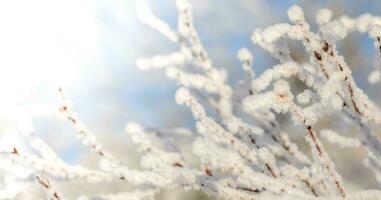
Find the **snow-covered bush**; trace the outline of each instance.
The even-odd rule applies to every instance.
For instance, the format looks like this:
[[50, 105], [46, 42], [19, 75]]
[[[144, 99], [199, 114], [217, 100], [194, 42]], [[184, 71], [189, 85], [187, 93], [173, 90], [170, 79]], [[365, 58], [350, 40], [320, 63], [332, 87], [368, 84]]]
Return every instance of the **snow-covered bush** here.
[[[137, 64], [140, 70], [163, 69], [168, 77], [176, 81], [180, 86], [175, 95], [176, 104], [188, 107], [195, 121], [195, 129], [178, 128], [169, 130], [154, 129], [132, 122], [127, 123], [125, 131], [141, 154], [140, 169], [131, 168], [111, 153], [108, 146], [104, 146], [77, 116], [61, 88], [57, 90], [62, 101], [58, 113], [76, 129], [78, 139], [99, 158], [97, 169], [67, 164], [45, 143], [31, 134], [26, 134], [34, 151], [28, 152], [15, 147], [2, 147], [1, 167], [6, 173], [0, 197], [13, 198], [28, 184], [35, 182], [45, 191], [48, 199], [65, 199], [65, 195], [54, 183], [79, 179], [94, 184], [119, 181], [132, 183], [136, 190], [119, 193], [103, 194], [92, 197], [85, 194], [77, 199], [154, 199], [160, 191], [178, 188], [202, 192], [213, 198], [224, 199], [381, 199], [381, 190], [352, 191], [345, 188], [349, 183], [344, 181], [320, 138], [324, 138], [336, 148], [360, 148], [366, 151], [364, 170], [371, 170], [381, 187], [381, 144], [377, 135], [381, 122], [381, 111], [355, 83], [351, 70], [336, 48], [336, 42], [345, 38], [351, 32], [357, 31], [373, 37], [379, 60], [381, 56], [381, 17], [366, 14], [356, 18], [344, 16], [334, 19], [330, 10], [322, 9], [317, 13], [316, 22], [320, 27], [318, 32], [312, 32], [301, 8], [295, 5], [288, 10], [289, 23], [281, 23], [254, 30], [251, 41], [271, 54], [279, 63], [269, 68], [261, 74], [255, 74], [254, 57], [248, 49], [242, 48], [236, 53], [246, 77], [235, 87], [228, 84], [228, 73], [223, 69], [215, 67], [204, 47], [194, 26], [191, 5], [187, 0], [177, 0], [178, 18], [177, 29], [172, 28], [164, 21], [154, 15], [147, 4], [142, 0], [137, 3], [138, 16], [141, 21], [178, 45], [178, 50], [170, 54], [138, 59]], [[348, 137], [345, 133], [328, 129], [317, 130], [317, 122], [329, 115], [335, 115], [335, 120], [353, 124], [358, 128], [357, 137]], [[287, 114], [295, 124], [303, 129], [303, 135], [310, 151], [304, 151], [281, 126], [278, 119], [280, 114]], [[291, 39], [300, 42], [309, 56], [309, 62], [299, 63], [292, 58], [288, 43]], [[298, 93], [293, 90], [290, 78], [298, 79], [306, 89]], [[369, 81], [374, 84], [380, 81], [379, 65], [369, 76]], [[191, 144], [191, 154], [178, 141], [179, 137]]]

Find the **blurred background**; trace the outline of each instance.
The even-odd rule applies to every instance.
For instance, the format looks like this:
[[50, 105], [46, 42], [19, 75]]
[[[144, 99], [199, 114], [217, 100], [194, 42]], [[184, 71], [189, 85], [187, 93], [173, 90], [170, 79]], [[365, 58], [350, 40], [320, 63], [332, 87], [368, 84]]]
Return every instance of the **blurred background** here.
[[[137, 160], [137, 156], [130, 147], [128, 138], [124, 133], [124, 127], [127, 121], [136, 121], [148, 127], [158, 127], [167, 128], [183, 126], [192, 128], [193, 120], [187, 108], [175, 105], [174, 96], [177, 86], [175, 82], [167, 80], [163, 71], [139, 71], [135, 64], [137, 58], [170, 53], [178, 47], [150, 28], [143, 25], [137, 20], [135, 9], [136, 0], [68, 0], [64, 1], [52, 0], [20, 0], [8, 1], [2, 0], [0, 6], [0, 134], [13, 142], [22, 143], [15, 134], [17, 126], [31, 118], [34, 126], [33, 134], [44, 139], [67, 162], [72, 164], [91, 163], [95, 160], [76, 138], [74, 131], [67, 122], [42, 110], [51, 109], [59, 100], [56, 91], [57, 85], [62, 86], [78, 114], [91, 130], [116, 154], [127, 160]], [[244, 76], [235, 53], [242, 47], [246, 47], [254, 53], [254, 70], [259, 74], [277, 62], [266, 53], [252, 44], [250, 38], [254, 29], [280, 22], [287, 22], [287, 9], [294, 4], [301, 5], [312, 27], [316, 32], [315, 15], [320, 8], [332, 9], [335, 18], [344, 14], [354, 17], [364, 13], [379, 15], [381, 11], [381, 0], [325, 0], [319, 1], [307, 0], [301, 1], [285, 0], [191, 0], [193, 7], [195, 25], [204, 44], [215, 65], [228, 70], [230, 84], [235, 85]], [[368, 73], [372, 70], [375, 53], [372, 40], [365, 35], [353, 34], [338, 44], [341, 53], [353, 70], [354, 77], [360, 87], [376, 102], [380, 102], [380, 90], [378, 86], [370, 87], [367, 81]], [[372, 174], [365, 171], [360, 157], [355, 163], [349, 155], [365, 153], [352, 150], [340, 150], [333, 153], [333, 158], [342, 161], [337, 164], [344, 177], [354, 181], [352, 188], [375, 188], [375, 182], [369, 178]], [[177, 21], [177, 12], [174, 0], [147, 0], [154, 13], [166, 21], [175, 29]], [[300, 44], [294, 44], [295, 59], [305, 60]], [[294, 125], [285, 116], [279, 116], [284, 122], [283, 126], [291, 131]], [[326, 127], [347, 126], [335, 124], [327, 118], [320, 123]], [[303, 135], [302, 130], [293, 131], [295, 139]], [[117, 191], [121, 188], [110, 186], [109, 191]], [[82, 191], [91, 191], [91, 187], [83, 186]], [[345, 165], [349, 160], [353, 166]]]

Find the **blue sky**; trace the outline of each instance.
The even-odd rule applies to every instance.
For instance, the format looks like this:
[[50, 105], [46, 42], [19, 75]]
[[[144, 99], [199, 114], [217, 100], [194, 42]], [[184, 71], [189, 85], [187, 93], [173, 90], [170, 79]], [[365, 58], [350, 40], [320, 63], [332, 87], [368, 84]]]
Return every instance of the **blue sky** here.
[[[167, 80], [163, 71], [142, 72], [136, 69], [135, 62], [138, 57], [170, 53], [178, 48], [155, 32], [137, 21], [134, 0], [88, 0], [82, 1], [68, 0], [63, 2], [57, 1], [39, 0], [31, 2], [26, 1], [2, 1], [0, 5], [0, 47], [0, 53], [4, 56], [0, 61], [0, 85], [6, 106], [0, 107], [4, 116], [10, 112], [8, 108], [32, 105], [36, 103], [53, 102], [57, 101], [53, 88], [58, 83], [63, 86], [78, 113], [91, 129], [100, 134], [115, 134], [122, 135], [126, 121], [136, 121], [149, 126], [171, 127], [186, 124], [190, 127], [190, 113], [184, 108], [176, 105], [173, 97], [177, 86], [174, 82]], [[313, 24], [314, 16], [318, 9], [327, 8], [353, 16], [368, 12], [379, 15], [381, 7], [381, 2], [376, 0], [319, 1], [267, 0], [191, 0], [194, 8], [195, 25], [205, 46], [216, 66], [226, 68], [230, 73], [230, 83], [235, 84], [243, 76], [235, 53], [242, 47], [248, 47], [254, 54], [254, 69], [259, 73], [276, 63], [268, 54], [251, 43], [250, 38], [254, 29], [278, 22], [287, 22], [287, 8], [296, 3], [304, 8], [308, 19]], [[74, 161], [76, 157], [74, 153], [79, 147], [78, 143], [71, 143], [74, 139], [73, 131], [58, 120], [54, 120], [46, 116], [34, 118], [38, 131], [37, 135], [45, 138], [56, 148], [60, 150], [67, 160]], [[366, 73], [370, 70], [374, 53], [371, 40], [364, 36], [354, 35], [358, 40], [355, 45], [364, 56], [360, 63], [366, 66], [356, 66], [366, 70], [355, 70], [355, 77], [363, 88], [367, 88]], [[177, 21], [174, 0], [147, 0], [156, 14], [166, 20], [175, 29]], [[60, 140], [56, 140], [59, 133]]]

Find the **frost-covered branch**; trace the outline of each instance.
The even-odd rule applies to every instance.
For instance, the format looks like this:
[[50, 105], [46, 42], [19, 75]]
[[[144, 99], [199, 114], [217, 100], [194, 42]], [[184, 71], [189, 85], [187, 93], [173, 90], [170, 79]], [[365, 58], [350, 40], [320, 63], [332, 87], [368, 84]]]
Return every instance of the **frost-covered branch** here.
[[[84, 181], [88, 184], [101, 184], [117, 182], [130, 183], [133, 188], [126, 191], [101, 192], [97, 194], [81, 194], [78, 199], [131, 199], [136, 200], [153, 199], [161, 192], [174, 189], [182, 189], [202, 192], [213, 198], [251, 200], [260, 199], [381, 199], [380, 190], [353, 191], [335, 165], [335, 157], [330, 157], [331, 147], [326, 148], [320, 140], [321, 136], [335, 148], [360, 148], [366, 151], [364, 170], [372, 170], [377, 181], [381, 183], [381, 143], [377, 134], [381, 121], [381, 110], [356, 83], [352, 75], [352, 71], [336, 46], [351, 32], [366, 33], [373, 40], [376, 51], [375, 66], [368, 79], [372, 83], [380, 82], [381, 38], [381, 17], [366, 14], [356, 18], [344, 16], [332, 20], [332, 11], [322, 8], [315, 17], [319, 30], [314, 32], [304, 16], [303, 9], [296, 5], [290, 7], [287, 13], [290, 23], [281, 23], [255, 29], [251, 41], [277, 59], [278, 63], [257, 74], [255, 68], [254, 53], [243, 47], [236, 53], [241, 65], [236, 67], [244, 72], [244, 77], [235, 85], [230, 84], [227, 71], [215, 65], [207, 52], [194, 24], [191, 3], [187, 0], [175, 0], [178, 12], [177, 27], [173, 27], [155, 15], [144, 0], [137, 0], [138, 19], [177, 45], [178, 49], [166, 55], [157, 55], [136, 60], [137, 67], [142, 70], [164, 70], [167, 77], [180, 85], [174, 96], [176, 103], [187, 107], [195, 122], [194, 129], [149, 127], [133, 122], [128, 122], [125, 129], [126, 134], [140, 157], [140, 165], [134, 168], [113, 154], [110, 146], [104, 145], [96, 133], [91, 131], [74, 111], [73, 107], [61, 88], [58, 89], [60, 101], [59, 113], [74, 128], [78, 140], [96, 156], [98, 165], [90, 167], [69, 164], [60, 158], [47, 143], [30, 135], [27, 137], [29, 148], [22, 148], [16, 145], [1, 148], [1, 161], [4, 165], [0, 170], [10, 174], [14, 183], [36, 183], [43, 188], [48, 199], [65, 199], [52, 182]], [[299, 42], [310, 59], [302, 64], [293, 59], [288, 40]], [[334, 118], [335, 123], [342, 123], [356, 131], [356, 137], [346, 135], [347, 131], [332, 131], [330, 126], [320, 129], [326, 118]], [[282, 116], [287, 116], [295, 125], [295, 133], [285, 129]], [[7, 188], [1, 188], [0, 196], [15, 197], [21, 190], [11, 191]], [[302, 90], [294, 87], [293, 79], [298, 80]], [[25, 169], [25, 176], [21, 177], [13, 175]], [[305, 138], [300, 141], [294, 141], [294, 135]], [[14, 166], [17, 172], [10, 172]], [[133, 152], [123, 152], [128, 156]]]

